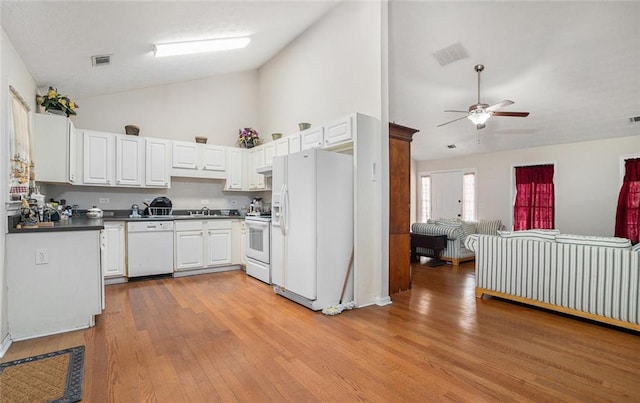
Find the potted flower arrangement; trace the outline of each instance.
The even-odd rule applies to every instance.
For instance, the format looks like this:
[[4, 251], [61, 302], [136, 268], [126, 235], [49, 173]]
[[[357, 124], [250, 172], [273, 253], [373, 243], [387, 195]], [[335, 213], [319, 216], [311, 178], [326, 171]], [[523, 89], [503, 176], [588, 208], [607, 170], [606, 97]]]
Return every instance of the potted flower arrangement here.
[[239, 130], [238, 140], [238, 144], [242, 147], [251, 148], [255, 146], [259, 145], [260, 141], [259, 135], [257, 131], [251, 128], [245, 128]]
[[38, 98], [38, 103], [45, 108], [45, 111], [68, 116], [77, 114], [75, 109], [79, 108], [79, 105], [73, 101], [72, 101], [66, 96], [60, 95], [57, 90], [50, 86], [46, 95]]

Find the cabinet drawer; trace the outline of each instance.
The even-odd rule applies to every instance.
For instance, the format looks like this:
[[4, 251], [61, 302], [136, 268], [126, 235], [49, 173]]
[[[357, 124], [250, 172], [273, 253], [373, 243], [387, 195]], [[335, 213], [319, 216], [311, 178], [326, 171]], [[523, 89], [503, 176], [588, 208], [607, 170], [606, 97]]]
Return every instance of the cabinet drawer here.
[[207, 226], [208, 229], [229, 229], [229, 231], [232, 227], [232, 223], [231, 220], [212, 219], [208, 221]]
[[203, 222], [198, 220], [186, 220], [184, 221], [175, 221], [175, 231], [183, 231], [198, 230], [202, 230], [203, 228]]

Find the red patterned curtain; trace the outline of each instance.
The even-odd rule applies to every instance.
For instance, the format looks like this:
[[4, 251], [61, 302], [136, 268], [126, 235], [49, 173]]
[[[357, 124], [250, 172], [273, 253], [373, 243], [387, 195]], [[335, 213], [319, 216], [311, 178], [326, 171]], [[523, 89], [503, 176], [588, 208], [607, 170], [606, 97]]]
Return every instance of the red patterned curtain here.
[[554, 165], [539, 165], [535, 166], [515, 167], [516, 181], [516, 196], [514, 206], [514, 230], [539, 229], [552, 229], [555, 227], [554, 222], [554, 186], [553, 181], [554, 169]]
[[630, 239], [633, 244], [640, 242], [640, 158], [625, 160], [625, 174], [623, 183], [620, 191], [617, 208], [615, 231], [615, 236]]

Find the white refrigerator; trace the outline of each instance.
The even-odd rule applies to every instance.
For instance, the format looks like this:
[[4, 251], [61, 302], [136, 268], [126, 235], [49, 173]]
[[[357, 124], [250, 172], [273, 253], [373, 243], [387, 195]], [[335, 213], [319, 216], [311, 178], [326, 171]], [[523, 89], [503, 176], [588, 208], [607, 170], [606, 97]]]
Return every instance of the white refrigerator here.
[[[311, 149], [284, 156], [274, 157], [272, 177], [272, 283], [275, 292], [313, 310], [319, 310], [339, 303], [348, 268], [349, 259], [353, 246], [353, 156], [316, 149]], [[353, 300], [353, 270], [347, 280], [343, 303]]]

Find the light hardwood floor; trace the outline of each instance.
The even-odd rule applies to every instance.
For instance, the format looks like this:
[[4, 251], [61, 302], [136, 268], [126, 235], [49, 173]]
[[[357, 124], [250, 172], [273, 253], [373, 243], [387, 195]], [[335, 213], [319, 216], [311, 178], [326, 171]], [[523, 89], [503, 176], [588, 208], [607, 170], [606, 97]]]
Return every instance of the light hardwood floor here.
[[107, 308], [91, 329], [13, 343], [2, 362], [81, 344], [86, 345], [85, 376], [83, 402], [292, 401], [541, 401], [640, 401], [640, 335], [495, 299], [475, 299], [473, 263], [465, 263], [459, 270], [448, 266], [434, 268], [413, 264], [413, 290], [392, 296], [393, 304], [383, 307], [375, 306], [348, 311], [332, 317], [312, 312], [273, 293], [270, 287], [238, 271], [181, 278], [143, 281], [107, 287]]

